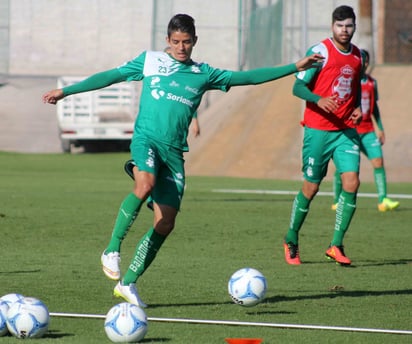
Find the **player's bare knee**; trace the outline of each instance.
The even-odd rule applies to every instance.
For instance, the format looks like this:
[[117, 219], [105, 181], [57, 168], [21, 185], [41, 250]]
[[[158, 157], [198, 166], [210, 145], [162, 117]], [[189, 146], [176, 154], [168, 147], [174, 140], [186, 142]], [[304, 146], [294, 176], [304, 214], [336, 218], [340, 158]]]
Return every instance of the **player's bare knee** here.
[[305, 197], [310, 200], [314, 198], [317, 193], [319, 189], [319, 184], [314, 183], [306, 181], [305, 180], [302, 188], [302, 192]]
[[359, 175], [355, 172], [346, 172], [341, 174], [342, 183], [342, 187], [346, 192], [350, 192], [352, 193], [357, 192], [358, 189], [360, 185]]
[[383, 159], [381, 158], [375, 158], [377, 159], [372, 159], [371, 162], [372, 165], [374, 169], [378, 168], [382, 168], [383, 166]]
[[151, 193], [153, 189], [154, 186], [150, 183], [145, 182], [141, 182], [139, 183], [135, 183], [133, 190], [134, 194], [138, 197], [142, 199], [146, 199]]
[[342, 187], [345, 191], [353, 193], [357, 191], [360, 185], [360, 183], [359, 179], [352, 179], [350, 180], [346, 180], [345, 183], [342, 183]]

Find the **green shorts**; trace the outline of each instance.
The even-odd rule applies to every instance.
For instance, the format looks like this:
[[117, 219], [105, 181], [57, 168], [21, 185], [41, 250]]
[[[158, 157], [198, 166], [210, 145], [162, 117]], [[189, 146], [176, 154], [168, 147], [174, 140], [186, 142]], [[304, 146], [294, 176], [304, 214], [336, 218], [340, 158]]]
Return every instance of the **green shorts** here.
[[153, 174], [156, 178], [156, 182], [151, 194], [152, 199], [159, 204], [167, 205], [179, 210], [181, 202], [183, 197], [185, 185], [185, 177], [183, 152], [175, 148], [155, 142], [147, 138], [143, 138], [139, 135], [138, 139], [134, 137], [130, 146], [132, 158], [136, 165], [139, 171], [144, 171]]
[[381, 144], [375, 132], [368, 132], [370, 133], [360, 134], [361, 143], [360, 148], [361, 152], [366, 155], [366, 156], [369, 160], [377, 158], [382, 158], [383, 156]]
[[302, 156], [302, 171], [306, 180], [310, 182], [319, 184], [326, 175], [330, 159], [334, 161], [336, 168], [339, 173], [350, 172], [359, 172], [360, 160], [360, 139], [358, 134], [355, 129], [347, 129], [340, 131], [327, 131], [304, 127], [304, 134]]

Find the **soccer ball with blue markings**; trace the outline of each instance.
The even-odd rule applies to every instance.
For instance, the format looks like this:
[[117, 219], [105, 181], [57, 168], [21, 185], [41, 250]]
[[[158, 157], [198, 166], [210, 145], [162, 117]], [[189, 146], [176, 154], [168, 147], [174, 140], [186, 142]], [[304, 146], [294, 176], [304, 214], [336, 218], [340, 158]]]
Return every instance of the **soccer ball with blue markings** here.
[[7, 322], [7, 314], [9, 307], [7, 302], [5, 301], [1, 301], [0, 299], [0, 336], [3, 336], [7, 334], [8, 333]]
[[267, 285], [266, 279], [263, 274], [259, 271], [255, 269], [251, 268], [242, 268], [234, 273], [230, 278], [228, 285], [228, 291], [233, 301], [237, 304], [248, 307], [253, 306], [261, 302], [264, 298], [266, 293]]
[[15, 302], [24, 298], [25, 297], [21, 294], [17, 293], [8, 293], [10, 294], [3, 295], [0, 299], [0, 301], [3, 301], [7, 303], [9, 307]]
[[39, 299], [31, 297], [24, 297], [11, 305], [7, 313], [7, 327], [10, 333], [16, 337], [21, 339], [32, 338], [40, 338], [47, 332], [50, 318], [47, 306]]
[[144, 311], [139, 307], [131, 303], [123, 302], [112, 307], [106, 315], [104, 326], [107, 337], [113, 342], [118, 343], [130, 343], [137, 342], [143, 339], [147, 332], [148, 323], [147, 322], [147, 317]]
[[16, 293], [8, 293], [10, 294], [3, 295], [0, 299], [0, 336], [4, 336], [9, 332], [7, 326], [7, 313], [11, 305], [15, 302], [23, 298], [24, 298], [24, 296], [20, 294]]

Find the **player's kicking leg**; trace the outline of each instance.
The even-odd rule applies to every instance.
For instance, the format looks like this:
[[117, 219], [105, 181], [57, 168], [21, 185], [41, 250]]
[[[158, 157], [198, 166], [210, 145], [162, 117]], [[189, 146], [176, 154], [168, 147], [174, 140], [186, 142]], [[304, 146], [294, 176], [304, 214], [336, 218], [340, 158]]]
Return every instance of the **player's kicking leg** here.
[[[129, 160], [125, 162], [124, 168], [125, 172], [134, 180], [133, 169], [134, 166], [136, 166], [133, 160]], [[149, 196], [146, 201], [147, 207], [151, 210], [153, 210], [153, 199]]]

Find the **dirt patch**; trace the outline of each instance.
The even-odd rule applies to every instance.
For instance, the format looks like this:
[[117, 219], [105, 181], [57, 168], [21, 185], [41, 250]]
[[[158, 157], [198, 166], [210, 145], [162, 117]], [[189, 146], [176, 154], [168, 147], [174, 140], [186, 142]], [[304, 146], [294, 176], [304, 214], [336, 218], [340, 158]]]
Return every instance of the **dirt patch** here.
[[[301, 180], [301, 151], [302, 129], [299, 123], [302, 116], [303, 103], [291, 94], [294, 78], [290, 76], [267, 84], [233, 88], [227, 95], [222, 95], [205, 111], [199, 115], [202, 132], [199, 138], [189, 138], [191, 150], [186, 156], [186, 167], [188, 175], [223, 176], [297, 180]], [[386, 141], [384, 148], [385, 163], [389, 182], [412, 182], [412, 130], [409, 124], [409, 90], [408, 83], [412, 78], [412, 66], [376, 67], [373, 74], [378, 81], [380, 99], [379, 103], [385, 129]], [[362, 157], [361, 179], [368, 182], [373, 181], [373, 174], [369, 162]], [[327, 178], [328, 180], [333, 171], [331, 167]]]

